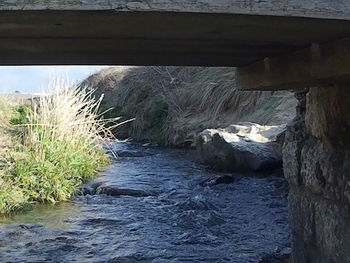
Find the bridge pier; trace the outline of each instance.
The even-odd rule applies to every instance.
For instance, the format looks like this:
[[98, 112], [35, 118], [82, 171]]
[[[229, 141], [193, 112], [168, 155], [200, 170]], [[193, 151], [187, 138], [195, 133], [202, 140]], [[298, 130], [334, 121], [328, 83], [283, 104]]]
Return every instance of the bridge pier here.
[[350, 38], [345, 38], [321, 44], [315, 43], [306, 48], [279, 56], [269, 57], [244, 67], [238, 68], [236, 77], [238, 86], [245, 90], [269, 90], [290, 89], [294, 90], [299, 103], [297, 107], [297, 116], [287, 129], [283, 150], [283, 163], [285, 176], [290, 185], [289, 202], [289, 219], [292, 232], [292, 263], [339, 263], [350, 262], [350, 122], [350, 94], [349, 90], [350, 76]]
[[288, 128], [283, 149], [284, 171], [291, 188], [289, 196], [289, 216], [292, 233], [292, 263], [311, 263], [350, 262], [350, 157], [350, 98], [349, 87], [343, 86], [327, 86], [310, 88], [308, 92], [303, 91], [296, 93], [299, 103], [297, 110], [297, 116]]

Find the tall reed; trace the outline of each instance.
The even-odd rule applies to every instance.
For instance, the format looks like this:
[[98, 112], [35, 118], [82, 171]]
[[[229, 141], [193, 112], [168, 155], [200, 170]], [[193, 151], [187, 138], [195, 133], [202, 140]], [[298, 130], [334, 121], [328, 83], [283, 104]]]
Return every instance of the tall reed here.
[[102, 147], [102, 142], [112, 135], [110, 131], [114, 125], [107, 127], [105, 123], [118, 120], [103, 120], [98, 112], [102, 98], [97, 100], [92, 95], [92, 91], [83, 88], [71, 87], [66, 81], [55, 80], [49, 88], [50, 92], [32, 103], [31, 110], [23, 111], [26, 115], [23, 122], [14, 126], [13, 129], [20, 143], [11, 153], [12, 157], [6, 176], [2, 176], [3, 183], [8, 188], [16, 189], [16, 195], [20, 194], [20, 200], [9, 196], [5, 187], [0, 188], [0, 213], [8, 213], [27, 204], [38, 202], [54, 202], [68, 200], [74, 193], [80, 184], [93, 177], [97, 170], [108, 163], [109, 159]]

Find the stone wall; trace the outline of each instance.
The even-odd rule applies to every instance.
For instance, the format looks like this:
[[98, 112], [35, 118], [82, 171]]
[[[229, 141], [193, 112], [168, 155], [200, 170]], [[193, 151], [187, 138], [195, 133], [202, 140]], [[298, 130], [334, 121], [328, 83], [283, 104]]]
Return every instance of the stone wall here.
[[290, 221], [292, 232], [292, 244], [293, 248], [292, 263], [313, 263], [350, 262], [350, 120], [350, 92], [349, 87], [341, 86], [311, 88], [308, 92], [302, 92], [295, 94], [299, 102], [297, 109], [297, 118], [288, 126], [284, 145], [283, 154], [285, 175], [291, 186], [289, 198]]

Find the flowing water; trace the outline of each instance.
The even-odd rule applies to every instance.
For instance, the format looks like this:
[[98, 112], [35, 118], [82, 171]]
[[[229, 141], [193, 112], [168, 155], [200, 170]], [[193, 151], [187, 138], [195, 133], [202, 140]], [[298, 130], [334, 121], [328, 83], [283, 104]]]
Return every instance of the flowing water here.
[[120, 156], [113, 164], [101, 172], [101, 176], [83, 188], [82, 194], [78, 195], [70, 202], [52, 206], [45, 205], [37, 206], [32, 210], [0, 221], [0, 263], [45, 262], [143, 263], [210, 262], [214, 263], [227, 262], [247, 263], [252, 262], [279, 262], [289, 250], [289, 231], [287, 221], [286, 189], [284, 180], [279, 176], [259, 177], [237, 177], [236, 181], [230, 184], [216, 184], [215, 179], [223, 175], [208, 170], [203, 166], [194, 161], [190, 153], [179, 150], [163, 150], [130, 143], [118, 143], [115, 147]]

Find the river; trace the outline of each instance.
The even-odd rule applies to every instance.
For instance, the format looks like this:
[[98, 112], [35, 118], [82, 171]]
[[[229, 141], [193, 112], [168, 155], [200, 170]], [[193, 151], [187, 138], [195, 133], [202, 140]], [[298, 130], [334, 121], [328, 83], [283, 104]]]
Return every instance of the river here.
[[113, 146], [119, 157], [94, 180], [83, 187], [81, 192], [69, 202], [61, 203], [57, 205], [37, 205], [32, 210], [7, 218], [0, 219], [0, 262], [5, 263], [77, 262], [110, 263], [173, 263], [181, 262], [196, 263], [212, 262], [265, 263], [281, 262], [289, 252], [290, 242], [289, 229], [287, 221], [287, 188], [284, 179], [280, 176], [255, 177], [236, 174], [234, 183], [217, 184], [217, 177], [225, 178], [225, 174], [211, 171], [194, 160], [190, 151], [162, 149], [130, 143], [118, 143]]

